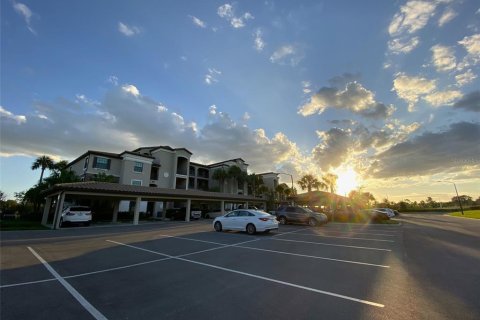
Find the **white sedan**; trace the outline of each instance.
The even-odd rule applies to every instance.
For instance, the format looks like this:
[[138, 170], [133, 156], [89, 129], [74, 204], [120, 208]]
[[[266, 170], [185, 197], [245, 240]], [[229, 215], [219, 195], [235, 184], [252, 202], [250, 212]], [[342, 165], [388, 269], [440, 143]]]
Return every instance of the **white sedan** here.
[[268, 232], [271, 230], [278, 230], [278, 222], [275, 217], [265, 212], [254, 210], [238, 209], [216, 218], [213, 222], [213, 226], [216, 231], [220, 232], [223, 230], [232, 230], [245, 231], [249, 234], [253, 234], [257, 232]]

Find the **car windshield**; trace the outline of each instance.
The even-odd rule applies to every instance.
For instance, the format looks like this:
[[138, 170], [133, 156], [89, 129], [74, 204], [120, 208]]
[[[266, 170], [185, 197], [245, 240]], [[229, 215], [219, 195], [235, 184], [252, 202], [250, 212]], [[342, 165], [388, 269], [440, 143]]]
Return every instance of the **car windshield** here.
[[90, 211], [89, 207], [72, 207], [68, 210], [72, 212], [86, 211]]

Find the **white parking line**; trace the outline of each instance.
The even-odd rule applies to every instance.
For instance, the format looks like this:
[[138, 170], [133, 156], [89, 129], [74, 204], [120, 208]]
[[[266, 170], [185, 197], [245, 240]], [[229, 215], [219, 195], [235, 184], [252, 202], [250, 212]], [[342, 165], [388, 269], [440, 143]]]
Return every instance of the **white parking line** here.
[[395, 242], [394, 240], [378, 239], [367, 238], [349, 237], [332, 236], [316, 234], [310, 234], [300, 233], [296, 233], [297, 235], [310, 236], [319, 237], [332, 238], [343, 239], [362, 240], [371, 241], [390, 242]]
[[31, 252], [44, 266], [48, 270], [65, 288], [95, 319], [99, 320], [108, 319], [92, 305], [74, 288], [51, 267], [35, 250], [30, 247], [27, 247]]
[[[312, 234], [323, 234], [328, 235], [328, 233], [340, 234], [344, 234], [363, 235], [380, 236], [393, 237], [398, 237], [398, 235], [396, 234], [373, 233], [364, 232], [348, 231], [344, 231], [326, 230], [314, 230], [315, 233]], [[299, 234], [308, 234], [306, 233], [296, 233]]]
[[325, 257], [308, 255], [293, 253], [281, 251], [265, 249], [242, 246], [237, 245], [235, 247], [248, 249], [261, 251], [265, 252], [269, 252], [282, 254], [309, 258], [315, 259], [319, 259], [345, 263], [354, 264], [364, 265], [378, 267], [386, 268], [390, 268], [390, 266], [386, 265], [382, 265], [367, 263], [355, 261], [345, 260]]
[[183, 258], [171, 256], [166, 254], [122, 243], [109, 240], [107, 241], [135, 249], [145, 251], [164, 256], [167, 256], [173, 259], [179, 260], [220, 270], [228, 272], [242, 275], [263, 280], [284, 285], [301, 289], [308, 291], [331, 296], [360, 303], [382, 308], [385, 306], [382, 304], [366, 300], [360, 299], [331, 292], [316, 289], [287, 282], [271, 278], [261, 276], [236, 270], [205, 263]]
[[50, 279], [45, 279], [41, 280], [26, 282], [18, 283], [3, 285], [0, 286], [0, 289], [12, 287], [27, 285], [40, 283], [54, 281], [58, 280], [55, 278], [48, 278]]
[[383, 251], [391, 252], [391, 250], [390, 249], [376, 248], [369, 247], [355, 246], [346, 245], [334, 244], [318, 242], [305, 241], [297, 240], [281, 239], [277, 238], [275, 239], [269, 238], [265, 240], [282, 241], [288, 242], [305, 243], [319, 245], [329, 246], [342, 247], [358, 249], [372, 250]]

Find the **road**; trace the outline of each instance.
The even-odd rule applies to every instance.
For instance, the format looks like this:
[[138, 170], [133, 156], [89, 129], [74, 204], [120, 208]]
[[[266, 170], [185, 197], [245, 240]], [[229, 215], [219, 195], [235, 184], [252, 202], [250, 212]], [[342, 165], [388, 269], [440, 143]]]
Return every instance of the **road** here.
[[213, 232], [210, 221], [159, 223], [130, 226], [75, 228], [52, 231], [3, 232], [1, 236], [0, 267], [0, 315], [2, 319], [191, 319], [271, 319], [480, 319], [480, 221], [448, 217], [436, 214], [405, 214], [399, 218], [401, 225], [363, 225], [332, 223], [319, 228], [297, 225], [281, 226], [278, 232], [253, 236], [238, 232]]

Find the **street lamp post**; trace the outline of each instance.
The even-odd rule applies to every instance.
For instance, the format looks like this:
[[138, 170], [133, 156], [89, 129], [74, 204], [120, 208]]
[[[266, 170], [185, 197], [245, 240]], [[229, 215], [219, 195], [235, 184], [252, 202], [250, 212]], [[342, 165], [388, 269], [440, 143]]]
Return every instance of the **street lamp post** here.
[[457, 196], [457, 200], [459, 204], [462, 216], [463, 214], [464, 216], [463, 206], [462, 208], [461, 200], [459, 196], [457, 188], [455, 183], [451, 181], [443, 180], [437, 182], [445, 182], [452, 183], [454, 186], [456, 193]]

